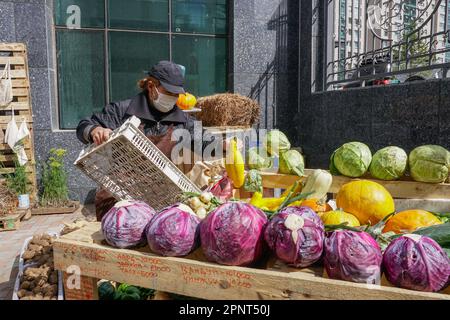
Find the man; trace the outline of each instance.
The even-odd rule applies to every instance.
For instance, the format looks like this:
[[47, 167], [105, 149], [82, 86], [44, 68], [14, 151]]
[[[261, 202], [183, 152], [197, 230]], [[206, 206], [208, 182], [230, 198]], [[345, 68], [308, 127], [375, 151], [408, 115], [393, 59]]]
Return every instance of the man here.
[[[122, 125], [130, 116], [137, 116], [141, 121], [140, 128], [145, 134], [164, 154], [170, 158], [171, 152], [177, 142], [170, 141], [174, 129], [183, 128], [193, 133], [194, 119], [182, 111], [175, 105], [179, 94], [184, 93], [184, 77], [180, 66], [168, 61], [161, 61], [152, 68], [147, 77], [139, 82], [142, 92], [133, 98], [107, 105], [102, 112], [93, 114], [90, 118], [82, 119], [77, 128], [77, 138], [85, 144], [92, 143], [99, 145], [108, 140], [111, 132]], [[95, 200], [97, 219], [101, 220], [102, 216], [117, 202], [108, 191], [100, 189], [96, 194]]]

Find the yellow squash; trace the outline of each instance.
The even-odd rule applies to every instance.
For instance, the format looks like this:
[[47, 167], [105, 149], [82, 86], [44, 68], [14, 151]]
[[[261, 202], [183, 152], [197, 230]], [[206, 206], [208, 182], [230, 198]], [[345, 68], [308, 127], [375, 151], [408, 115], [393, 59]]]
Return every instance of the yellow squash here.
[[398, 213], [389, 219], [384, 227], [383, 232], [388, 232], [392, 231], [398, 234], [403, 233], [410, 233], [414, 232], [418, 228], [426, 227], [439, 224], [443, 224], [441, 220], [431, 213], [423, 210], [406, 210]]
[[394, 201], [390, 193], [381, 185], [375, 182], [368, 180], [355, 180], [344, 185], [339, 191], [336, 198], [337, 207], [346, 212], [353, 214], [359, 221], [362, 225], [369, 224], [373, 225], [377, 223], [385, 217], [395, 211]]
[[277, 198], [264, 198], [262, 194], [259, 192], [255, 192], [252, 197], [250, 201], [250, 204], [261, 209], [265, 209], [273, 211], [277, 210], [281, 205], [285, 199], [285, 197]]
[[225, 162], [225, 168], [228, 176], [232, 181], [235, 188], [240, 188], [243, 186], [245, 179], [245, 168], [244, 161], [243, 157], [241, 153], [238, 149], [237, 142], [236, 138], [231, 139], [229, 148]]
[[349, 213], [345, 212], [341, 210], [337, 210], [335, 211], [331, 211], [325, 212], [320, 216], [322, 220], [325, 225], [338, 225], [343, 223], [347, 223], [347, 226], [354, 227], [360, 226], [360, 224], [357, 218], [353, 215]]

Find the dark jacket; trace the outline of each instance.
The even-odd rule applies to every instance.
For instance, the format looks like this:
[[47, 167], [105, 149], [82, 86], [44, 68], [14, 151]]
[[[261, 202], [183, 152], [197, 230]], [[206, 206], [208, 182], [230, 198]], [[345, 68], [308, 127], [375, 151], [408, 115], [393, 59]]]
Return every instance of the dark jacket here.
[[152, 106], [148, 100], [146, 92], [142, 92], [133, 98], [123, 101], [110, 103], [99, 113], [95, 113], [90, 117], [81, 120], [76, 130], [78, 139], [85, 144], [93, 143], [90, 132], [95, 128], [99, 126], [114, 130], [118, 128], [129, 118], [134, 115], [140, 119], [143, 126], [144, 133], [148, 136], [164, 136], [172, 125], [174, 129], [183, 128], [189, 130], [193, 138], [194, 131], [194, 118], [182, 111], [177, 107], [168, 113], [161, 113]]

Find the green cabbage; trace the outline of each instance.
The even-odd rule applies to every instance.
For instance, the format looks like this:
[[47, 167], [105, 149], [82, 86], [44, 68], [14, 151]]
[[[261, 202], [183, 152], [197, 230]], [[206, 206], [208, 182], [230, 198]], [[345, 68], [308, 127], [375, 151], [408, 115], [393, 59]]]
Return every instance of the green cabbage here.
[[249, 149], [247, 155], [247, 159], [248, 167], [251, 169], [260, 170], [269, 169], [273, 167], [273, 158], [269, 156], [267, 150], [263, 148], [254, 147]]
[[366, 173], [369, 168], [372, 159], [372, 155], [370, 150], [368, 146], [363, 143], [359, 142], [351, 142], [345, 144], [335, 151], [331, 159], [332, 161], [332, 165], [330, 165], [330, 170], [334, 172], [337, 170], [340, 174], [350, 177], [360, 177]]
[[273, 156], [277, 156], [282, 153], [287, 151], [291, 148], [291, 144], [290, 142], [284, 133], [278, 130], [272, 130], [267, 133], [267, 134], [264, 141], [264, 144], [269, 154]]
[[280, 173], [287, 174], [295, 174], [300, 176], [304, 176], [304, 168], [305, 168], [303, 156], [297, 151], [295, 150], [290, 150], [285, 152], [280, 155], [280, 167], [279, 169]]
[[398, 147], [393, 146], [389, 146], [378, 151], [373, 155], [372, 161], [370, 165], [369, 170], [372, 176], [378, 179], [385, 180], [394, 180], [398, 179], [404, 175], [406, 169], [408, 156], [404, 150]]
[[409, 160], [410, 173], [413, 179], [420, 182], [437, 183], [445, 182], [448, 177], [450, 169], [450, 152], [441, 146], [435, 145], [425, 145], [416, 148], [410, 153]]
[[245, 178], [244, 186], [244, 190], [248, 192], [258, 192], [263, 193], [262, 178], [261, 176], [257, 170], [250, 170], [247, 174]]

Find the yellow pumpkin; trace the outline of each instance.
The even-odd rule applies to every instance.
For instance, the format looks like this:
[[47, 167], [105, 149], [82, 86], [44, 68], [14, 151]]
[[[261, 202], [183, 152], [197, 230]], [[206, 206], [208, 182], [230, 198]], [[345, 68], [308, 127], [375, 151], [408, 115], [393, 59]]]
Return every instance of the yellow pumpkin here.
[[322, 213], [320, 216], [322, 220], [325, 225], [338, 225], [343, 223], [347, 223], [347, 226], [354, 227], [360, 226], [359, 220], [353, 215], [349, 213], [345, 212], [341, 210], [337, 210], [335, 211], [330, 211]]
[[197, 102], [196, 97], [193, 95], [189, 93], [184, 93], [186, 94], [180, 94], [178, 99], [177, 101], [177, 105], [180, 109], [185, 110], [190, 110], [194, 108], [196, 106]]
[[423, 210], [406, 210], [398, 213], [392, 217], [387, 221], [385, 226], [382, 232], [388, 232], [392, 231], [398, 234], [403, 233], [410, 233], [414, 231], [419, 228], [426, 227], [439, 224], [443, 224], [441, 220], [431, 213]]
[[336, 201], [337, 207], [342, 209], [344, 211], [353, 214], [359, 221], [362, 225], [369, 224], [374, 225], [388, 215], [395, 211], [395, 206], [394, 201], [390, 193], [381, 185], [375, 182], [367, 180], [356, 180], [343, 185], [337, 194]]

